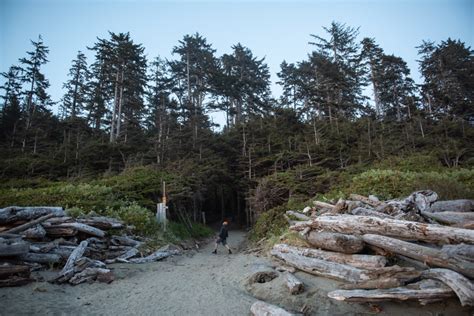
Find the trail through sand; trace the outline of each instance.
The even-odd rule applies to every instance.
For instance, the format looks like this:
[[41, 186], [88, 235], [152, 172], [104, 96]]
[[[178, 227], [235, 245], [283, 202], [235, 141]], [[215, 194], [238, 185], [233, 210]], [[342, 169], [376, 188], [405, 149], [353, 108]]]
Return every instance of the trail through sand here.
[[[455, 298], [424, 307], [415, 302], [389, 302], [377, 304], [354, 304], [334, 301], [326, 297], [328, 292], [340, 287], [343, 283], [323, 278], [318, 278], [298, 271], [295, 275], [305, 283], [306, 291], [299, 295], [289, 295], [281, 277], [264, 284], [257, 283], [247, 288], [252, 294], [246, 291], [243, 280], [259, 266], [272, 264], [269, 259], [250, 254], [246, 254], [242, 251], [245, 246], [245, 233], [241, 231], [230, 231], [228, 241], [234, 252], [231, 256], [221, 245], [217, 255], [212, 254], [213, 243], [206, 245], [198, 251], [189, 251], [182, 255], [169, 258], [163, 261], [146, 264], [118, 264], [110, 265], [117, 279], [111, 284], [96, 283], [75, 286], [50, 284], [46, 282], [39, 282], [20, 287], [8, 288], [0, 288], [0, 315], [132, 315], [136, 316], [147, 315], [249, 315], [251, 304], [256, 301], [255, 297], [297, 312], [306, 305], [313, 315], [441, 315], [470, 315], [469, 309], [461, 308]], [[42, 273], [46, 280], [55, 275], [55, 272]]]

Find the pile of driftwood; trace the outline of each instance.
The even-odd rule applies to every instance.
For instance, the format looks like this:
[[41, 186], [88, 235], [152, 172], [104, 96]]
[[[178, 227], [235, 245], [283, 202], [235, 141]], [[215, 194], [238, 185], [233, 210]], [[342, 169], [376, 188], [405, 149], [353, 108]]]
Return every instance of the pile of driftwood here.
[[31, 276], [31, 272], [39, 269], [54, 266], [63, 268], [50, 282], [76, 284], [97, 280], [108, 283], [112, 282], [114, 277], [110, 269], [105, 265], [116, 262], [140, 263], [156, 261], [179, 252], [165, 247], [146, 257], [142, 257], [139, 248], [141, 242], [128, 236], [113, 235], [126, 226], [122, 222], [114, 218], [104, 217], [74, 218], [67, 216], [61, 207], [8, 207], [0, 210], [0, 287], [22, 285], [35, 280]]
[[336, 300], [356, 302], [376, 302], [386, 300], [417, 300], [422, 304], [436, 302], [456, 295], [463, 306], [474, 306], [474, 220], [474, 200], [439, 201], [436, 193], [428, 190], [415, 192], [405, 199], [400, 200], [380, 201], [374, 196], [366, 197], [354, 194], [347, 200], [341, 199], [334, 204], [316, 201], [313, 207], [307, 207], [301, 212], [288, 211], [285, 215], [291, 226], [291, 230], [299, 232], [301, 237], [312, 247], [303, 248], [282, 244], [275, 245], [271, 251], [272, 256], [287, 265], [310, 274], [341, 280], [347, 282], [342, 289], [328, 293], [329, 297]]

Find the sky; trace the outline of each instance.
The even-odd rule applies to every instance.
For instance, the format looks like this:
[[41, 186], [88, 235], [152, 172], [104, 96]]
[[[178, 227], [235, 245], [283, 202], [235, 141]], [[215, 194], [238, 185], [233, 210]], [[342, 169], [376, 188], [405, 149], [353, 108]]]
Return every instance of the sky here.
[[67, 80], [67, 73], [78, 50], [83, 50], [92, 62], [92, 55], [85, 47], [93, 45], [97, 38], [108, 38], [108, 32], [129, 32], [134, 42], [143, 44], [149, 61], [157, 56], [172, 58], [171, 51], [185, 35], [200, 32], [216, 50], [217, 56], [231, 52], [231, 46], [239, 42], [251, 49], [255, 56], [264, 57], [271, 70], [272, 92], [275, 98], [280, 95], [281, 89], [275, 82], [279, 80], [276, 74], [282, 61], [297, 62], [305, 59], [312, 50], [310, 33], [325, 37], [324, 26], [329, 26], [332, 21], [337, 21], [353, 27], [360, 27], [359, 39], [372, 36], [386, 53], [400, 56], [408, 63], [415, 81], [421, 83], [418, 69], [416, 47], [424, 40], [439, 42], [448, 38], [459, 39], [474, 48], [474, 0], [342, 0], [282, 1], [219, 0], [212, 1], [186, 0], [164, 1], [152, 0], [0, 0], [0, 72], [5, 72], [32, 48], [30, 39], [35, 40], [40, 33], [50, 50], [48, 58], [50, 62], [44, 66], [43, 70], [51, 85], [49, 91], [54, 101], [58, 101], [64, 93], [61, 84]]

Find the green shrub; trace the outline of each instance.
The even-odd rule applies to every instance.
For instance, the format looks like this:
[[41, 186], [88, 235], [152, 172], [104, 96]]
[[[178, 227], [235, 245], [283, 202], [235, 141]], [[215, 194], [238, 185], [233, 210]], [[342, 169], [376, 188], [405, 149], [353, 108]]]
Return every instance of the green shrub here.
[[131, 204], [117, 208], [107, 207], [101, 215], [109, 216], [120, 219], [126, 223], [127, 225], [131, 225], [135, 227], [135, 231], [141, 234], [146, 235], [151, 235], [155, 233], [161, 229], [155, 218], [153, 213], [147, 209], [141, 206], [136, 203], [131, 203]]
[[257, 218], [256, 222], [253, 227], [250, 236], [250, 240], [257, 241], [263, 238], [267, 238], [271, 236], [281, 235], [283, 231], [287, 228], [288, 224], [283, 215], [288, 209], [286, 204], [271, 209], [263, 213]]

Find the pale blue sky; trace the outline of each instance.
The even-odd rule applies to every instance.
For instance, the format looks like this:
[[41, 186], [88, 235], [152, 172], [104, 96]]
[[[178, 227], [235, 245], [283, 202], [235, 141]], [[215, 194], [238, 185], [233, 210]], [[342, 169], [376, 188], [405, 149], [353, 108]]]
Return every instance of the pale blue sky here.
[[[50, 93], [55, 101], [59, 100], [63, 93], [62, 89], [71, 61], [79, 50], [87, 51], [85, 46], [91, 46], [97, 37], [107, 37], [107, 31], [130, 33], [135, 42], [144, 44], [149, 59], [159, 55], [170, 58], [172, 48], [184, 35], [198, 32], [205, 36], [217, 51], [217, 55], [230, 52], [230, 47], [238, 42], [250, 48], [256, 56], [265, 57], [272, 74], [272, 82], [278, 81], [276, 74], [282, 61], [295, 62], [304, 59], [311, 50], [309, 34], [325, 35], [321, 26], [327, 26], [334, 20], [356, 27], [360, 27], [360, 37], [374, 37], [379, 45], [388, 53], [400, 56], [408, 62], [415, 80], [419, 82], [416, 59], [416, 47], [425, 39], [439, 42], [448, 38], [460, 39], [473, 48], [474, 0], [404, 0], [392, 1], [376, 0], [254, 1], [183, 1], [123, 0], [119, 1], [103, 0], [0, 0], [0, 71], [5, 71], [31, 48], [29, 40], [41, 34], [50, 51], [48, 64], [44, 67], [44, 71], [51, 84]], [[273, 83], [272, 88], [275, 97], [282, 90]]]

